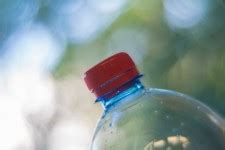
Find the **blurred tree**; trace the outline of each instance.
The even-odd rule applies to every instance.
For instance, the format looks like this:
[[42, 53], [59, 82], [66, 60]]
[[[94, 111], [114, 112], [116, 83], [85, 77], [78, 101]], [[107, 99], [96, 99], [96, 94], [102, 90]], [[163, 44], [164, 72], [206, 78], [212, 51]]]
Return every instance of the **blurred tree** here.
[[[143, 48], [136, 47], [132, 44], [138, 39], [134, 36], [130, 37], [127, 33], [138, 29], [138, 33], [144, 32], [149, 36], [144, 36], [148, 42], [141, 46], [147, 47], [145, 50], [145, 55], [142, 57], [143, 61], [139, 66], [145, 73], [145, 81], [153, 87], [166, 88], [183, 92], [197, 98], [212, 107], [225, 116], [225, 85], [223, 81], [225, 76], [225, 63], [224, 59], [225, 45], [223, 39], [225, 38], [224, 17], [224, 4], [222, 1], [202, 0], [186, 2], [184, 1], [166, 0], [162, 1], [136, 1], [134, 0], [127, 5], [125, 10], [122, 15], [115, 20], [98, 38], [87, 43], [80, 45], [77, 49], [77, 55], [84, 53], [82, 58], [83, 62], [87, 64], [85, 67], [91, 66], [92, 63], [97, 63], [96, 59], [89, 59], [89, 56], [102, 50], [101, 56], [97, 59], [103, 59], [107, 54], [108, 56], [114, 47], [122, 50], [127, 47], [131, 49], [135, 48], [135, 51], [139, 51]], [[112, 37], [119, 32], [118, 41], [124, 44], [112, 43], [114, 39]], [[188, 21], [191, 22], [193, 20], [198, 19], [198, 17], [203, 17], [198, 20], [196, 24], [188, 26]], [[168, 10], [169, 12], [173, 11], [173, 14], [167, 14], [168, 7], [173, 4], [173, 10]], [[62, 61], [61, 64], [71, 61], [75, 63], [80, 60], [70, 60], [66, 59], [66, 62]], [[176, 13], [184, 14], [183, 18], [179, 18]], [[173, 24], [167, 20], [173, 18]], [[178, 25], [174, 25], [176, 21], [181, 23]], [[181, 25], [182, 20], [187, 25]], [[197, 9], [202, 9], [202, 11], [198, 13]], [[128, 30], [126, 33], [121, 31]], [[67, 53], [71, 53], [70, 49]], [[111, 43], [110, 48], [108, 43]], [[71, 72], [69, 69], [67, 73]], [[129, 53], [129, 49], [126, 49]], [[131, 45], [130, 47], [126, 45]]]

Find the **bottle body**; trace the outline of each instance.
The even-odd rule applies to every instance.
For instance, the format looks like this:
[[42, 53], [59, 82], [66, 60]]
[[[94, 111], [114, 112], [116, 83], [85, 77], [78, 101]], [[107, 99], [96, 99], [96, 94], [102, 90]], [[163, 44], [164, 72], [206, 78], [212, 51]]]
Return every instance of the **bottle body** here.
[[93, 150], [225, 150], [224, 121], [208, 107], [192, 98], [182, 94], [168, 90], [139, 88], [139, 89], [127, 95], [105, 109], [105, 111], [96, 129], [91, 148]]

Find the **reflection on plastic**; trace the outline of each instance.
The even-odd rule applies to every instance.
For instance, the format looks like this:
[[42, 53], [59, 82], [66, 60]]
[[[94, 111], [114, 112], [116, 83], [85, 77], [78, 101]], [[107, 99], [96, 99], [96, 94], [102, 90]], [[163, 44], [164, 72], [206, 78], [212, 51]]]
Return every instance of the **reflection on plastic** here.
[[160, 149], [173, 150], [172, 146], [173, 148], [174, 146], [176, 150], [178, 148], [180, 150], [186, 150], [191, 147], [191, 144], [188, 138], [184, 136], [178, 135], [176, 136], [171, 136], [167, 137], [167, 139], [156, 140], [152, 141], [146, 146], [145, 146], [144, 150], [158, 150]]

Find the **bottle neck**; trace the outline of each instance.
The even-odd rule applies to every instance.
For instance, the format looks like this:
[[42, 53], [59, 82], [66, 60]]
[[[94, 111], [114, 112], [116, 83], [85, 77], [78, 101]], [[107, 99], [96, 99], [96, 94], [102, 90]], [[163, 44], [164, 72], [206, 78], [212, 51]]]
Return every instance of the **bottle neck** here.
[[115, 90], [102, 96], [97, 98], [96, 102], [100, 102], [103, 106], [103, 107], [105, 110], [112, 106], [113, 105], [120, 101], [126, 97], [135, 93], [138, 91], [142, 90], [144, 87], [141, 82], [140, 83], [139, 77], [138, 77], [127, 83]]

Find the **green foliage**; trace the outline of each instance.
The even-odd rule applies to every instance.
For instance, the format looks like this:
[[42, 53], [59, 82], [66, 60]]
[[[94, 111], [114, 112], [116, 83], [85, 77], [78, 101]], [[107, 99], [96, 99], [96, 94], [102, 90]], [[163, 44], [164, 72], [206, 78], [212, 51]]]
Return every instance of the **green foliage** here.
[[[177, 1], [161, 0], [133, 0], [126, 3], [122, 8], [118, 16], [112, 21], [106, 21], [107, 25], [96, 31], [94, 36], [88, 40], [81, 42], [74, 41], [67, 37], [64, 37], [65, 40], [66, 50], [60, 62], [53, 72], [54, 76], [59, 79], [71, 74], [82, 76], [86, 69], [95, 64], [100, 60], [120, 50], [129, 51], [145, 75], [145, 82], [153, 87], [155, 87], [171, 89], [186, 93], [206, 103], [225, 116], [225, 82], [224, 84], [225, 76], [225, 12], [225, 6], [223, 1], [203, 0], [183, 2], [185, 0]], [[80, 9], [76, 12], [71, 11], [69, 15], [64, 12], [59, 12], [59, 7], [68, 1], [34, 1], [39, 8], [31, 11], [32, 16], [25, 15], [26, 6], [30, 6], [31, 2], [27, 3], [23, 0], [24, 8], [18, 4], [19, 1], [14, 2], [10, 1], [0, 1], [0, 14], [4, 14], [0, 23], [0, 36], [1, 42], [5, 40], [11, 32], [30, 20], [37, 23], [41, 22], [46, 25], [54, 36], [60, 38], [67, 31], [67, 26], [63, 26], [62, 33], [58, 34], [58, 27], [65, 24], [65, 18], [71, 15], [78, 13], [87, 5], [90, 10], [94, 10], [88, 2], [82, 4]], [[199, 4], [202, 1], [206, 10], [200, 21], [195, 25], [187, 27], [187, 24], [193, 20], [186, 21], [183, 27], [174, 26], [166, 17], [166, 11], [165, 2], [175, 3], [172, 10], [173, 14], [177, 12], [182, 15], [180, 21], [191, 15], [193, 11], [197, 11], [202, 9]], [[184, 3], [184, 9], [179, 11], [179, 4]], [[191, 9], [184, 14], [185, 9], [189, 8], [188, 4], [191, 4]], [[77, 33], [78, 31], [66, 33], [70, 36]], [[104, 18], [108, 13], [94, 17]], [[82, 26], [79, 21], [75, 20], [75, 25]], [[195, 9], [194, 3], [198, 4]], [[89, 25], [87, 29], [93, 27]], [[197, 19], [198, 16], [191, 19]], [[96, 24], [94, 21], [92, 25]]]

